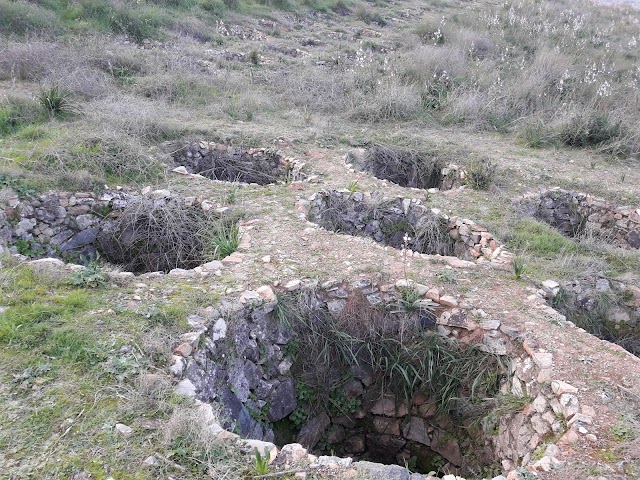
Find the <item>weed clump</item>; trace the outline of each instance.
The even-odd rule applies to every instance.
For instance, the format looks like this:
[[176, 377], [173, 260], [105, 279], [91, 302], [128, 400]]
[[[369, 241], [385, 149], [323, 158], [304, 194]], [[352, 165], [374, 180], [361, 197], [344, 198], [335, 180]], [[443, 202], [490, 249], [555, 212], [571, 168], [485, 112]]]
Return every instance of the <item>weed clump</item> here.
[[494, 163], [487, 159], [475, 159], [467, 165], [465, 172], [466, 175], [465, 180], [467, 184], [476, 190], [488, 190], [493, 184], [495, 180], [497, 169], [497, 167]]
[[77, 108], [72, 102], [71, 97], [71, 92], [56, 85], [42, 91], [40, 93], [38, 97], [38, 102], [50, 116], [62, 116], [79, 112]]

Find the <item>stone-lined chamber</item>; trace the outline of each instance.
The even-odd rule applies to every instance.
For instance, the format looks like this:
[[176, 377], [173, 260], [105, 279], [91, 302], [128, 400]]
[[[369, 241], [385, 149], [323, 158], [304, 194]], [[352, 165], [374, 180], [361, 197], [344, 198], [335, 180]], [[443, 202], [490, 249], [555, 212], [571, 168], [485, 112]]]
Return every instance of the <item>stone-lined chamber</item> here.
[[187, 173], [198, 174], [210, 179], [228, 182], [252, 183], [261, 185], [265, 185], [285, 181], [298, 180], [302, 178], [301, 170], [304, 165], [291, 158], [285, 156], [276, 150], [267, 148], [251, 148], [235, 147], [212, 142], [197, 142], [179, 149], [173, 154], [174, 166], [179, 167], [184, 167]]
[[[177, 390], [207, 403], [220, 403], [229, 422], [225, 427], [243, 437], [282, 444], [295, 441], [317, 454], [334, 451], [351, 459], [334, 459], [336, 464], [357, 465], [368, 459], [402, 464], [406, 461], [425, 472], [437, 464], [443, 471], [460, 475], [485, 465], [499, 465], [505, 473], [521, 467], [547, 471], [562, 464], [558, 447], [544, 443], [551, 438], [578, 434], [574, 431], [591, 423], [591, 418], [581, 414], [576, 389], [560, 381], [550, 381], [553, 356], [522, 336], [518, 330], [487, 317], [482, 311], [450, 307], [450, 299], [439, 298], [426, 285], [410, 284], [424, 299], [436, 297], [436, 309], [398, 310], [407, 281], [401, 280], [396, 285], [380, 285], [363, 280], [350, 283], [332, 280], [308, 290], [298, 281], [287, 284], [286, 289], [299, 292], [311, 323], [320, 313], [337, 318], [354, 309], [366, 318], [385, 305], [398, 321], [387, 325], [386, 335], [402, 336], [411, 325], [421, 331], [420, 335], [433, 336], [466, 349], [474, 348], [511, 365], [497, 379], [496, 394], [525, 399], [521, 406], [489, 421], [473, 423], [461, 410], [438, 410], [437, 393], [416, 388], [407, 398], [379, 383], [380, 378], [372, 368], [351, 366], [347, 368], [336, 359], [335, 368], [326, 369], [326, 374], [343, 379], [334, 392], [325, 392], [330, 401], [317, 411], [308, 409], [313, 399], [300, 381], [305, 375], [299, 368], [311, 351], [289, 322], [282, 318], [280, 301], [269, 286], [244, 292], [238, 302], [226, 303], [189, 318], [193, 331], [183, 334], [170, 372], [180, 379]], [[572, 430], [564, 434], [567, 419]], [[407, 470], [397, 478], [410, 478]], [[286, 444], [283, 453], [295, 447]]]
[[21, 254], [30, 258], [58, 258], [73, 262], [83, 262], [100, 256], [104, 259], [134, 273], [179, 271], [192, 269], [206, 262], [204, 247], [192, 229], [182, 236], [185, 241], [182, 245], [169, 241], [165, 234], [169, 231], [175, 232], [178, 227], [169, 222], [184, 222], [183, 227], [190, 227], [222, 215], [211, 202], [195, 197], [182, 197], [174, 195], [168, 190], [153, 190], [147, 187], [140, 193], [125, 189], [110, 190], [100, 194], [88, 192], [50, 192], [31, 199], [11, 198], [0, 212], [0, 249], [13, 254]]
[[410, 251], [426, 254], [453, 255], [464, 260], [472, 260], [478, 262], [494, 260], [503, 253], [503, 248], [487, 229], [468, 219], [446, 215], [437, 209], [431, 209], [423, 205], [419, 200], [400, 197], [388, 198], [369, 193], [335, 190], [333, 191], [321, 191], [313, 195], [306, 206], [308, 220], [329, 230], [352, 235], [369, 237], [378, 242], [397, 248], [405, 248], [405, 235], [409, 238], [407, 246]]
[[533, 215], [557, 229], [564, 234], [571, 237], [577, 236], [587, 230], [591, 233], [604, 238], [615, 245], [625, 248], [636, 249], [640, 248], [640, 208], [613, 205], [605, 200], [589, 194], [555, 188], [539, 193], [532, 194], [518, 200], [521, 205], [525, 205]]
[[437, 155], [378, 145], [368, 149], [360, 148], [351, 150], [345, 157], [347, 164], [359, 170], [368, 172], [377, 178], [389, 181], [401, 186], [431, 190], [450, 190], [462, 186], [465, 180], [466, 172], [458, 165], [446, 162]]

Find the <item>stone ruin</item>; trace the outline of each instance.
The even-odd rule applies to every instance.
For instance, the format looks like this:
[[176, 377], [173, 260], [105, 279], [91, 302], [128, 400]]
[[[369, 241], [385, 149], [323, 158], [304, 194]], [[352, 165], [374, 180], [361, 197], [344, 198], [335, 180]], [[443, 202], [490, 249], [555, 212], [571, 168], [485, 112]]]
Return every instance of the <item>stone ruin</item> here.
[[194, 197], [176, 197], [166, 190], [152, 191], [147, 187], [142, 194], [122, 189], [96, 194], [85, 192], [50, 192], [31, 199], [11, 198], [0, 212], [0, 250], [33, 258], [58, 258], [77, 263], [84, 263], [99, 256], [110, 263], [119, 265], [125, 270], [137, 273], [193, 269], [207, 261], [203, 244], [197, 234], [197, 227], [215, 218], [224, 218], [222, 211], [217, 212], [213, 203]]
[[301, 170], [303, 165], [273, 149], [233, 147], [217, 143], [197, 142], [178, 149], [173, 155], [174, 165], [179, 168], [183, 166], [187, 173], [199, 174], [212, 180], [264, 185], [285, 181], [299, 180], [302, 176]]
[[368, 149], [355, 149], [346, 154], [345, 161], [351, 166], [359, 170], [368, 172], [377, 178], [389, 181], [403, 187], [410, 187], [434, 191], [439, 190], [450, 190], [464, 185], [465, 173], [458, 165], [447, 163], [436, 155], [378, 145]]
[[311, 197], [306, 207], [308, 220], [326, 229], [346, 234], [371, 238], [376, 241], [398, 249], [405, 248], [419, 254], [453, 256], [463, 260], [480, 262], [494, 260], [506, 253], [500, 244], [487, 229], [468, 219], [446, 216], [437, 209], [431, 209], [423, 205], [419, 200], [400, 197], [386, 198], [374, 194], [341, 190], [318, 192]]
[[552, 280], [545, 280], [542, 284], [539, 293], [547, 300], [548, 304], [562, 313], [572, 322], [597, 337], [617, 344], [636, 356], [640, 356], [640, 287], [632, 284], [627, 281], [615, 280], [611, 281], [603, 276], [597, 276], [592, 278], [582, 279], [574, 279], [559, 283]]
[[575, 237], [586, 231], [603, 238], [617, 246], [624, 248], [635, 249], [640, 249], [640, 208], [624, 207], [619, 207], [612, 204], [603, 199], [585, 193], [568, 191], [557, 188], [530, 195], [518, 200], [519, 205], [524, 205], [532, 215], [557, 229], [566, 236]]
[[[337, 358], [333, 367], [325, 370], [332, 379], [338, 379], [334, 392], [325, 392], [328, 402], [309, 408], [314, 396], [304, 390], [305, 369], [300, 367], [320, 360], [304, 357], [314, 351], [292, 326], [296, 319], [284, 318], [280, 307], [283, 300], [268, 286], [243, 293], [239, 302], [212, 307], [188, 319], [193, 331], [183, 335], [176, 348], [171, 372], [178, 380], [177, 393], [194, 397], [205, 404], [218, 403], [228, 423], [211, 427], [225, 435], [270, 451], [275, 458], [281, 446], [282, 457], [289, 468], [291, 449], [302, 452], [298, 459], [311, 468], [331, 464], [336, 467], [349, 466], [360, 472], [374, 472], [408, 480], [430, 479], [435, 477], [410, 472], [396, 465], [412, 465], [412, 471], [437, 470], [452, 479], [481, 470], [507, 473], [517, 468], [535, 471], [548, 471], [561, 464], [559, 448], [548, 439], [587, 433], [592, 418], [581, 412], [575, 387], [550, 377], [552, 356], [527, 339], [516, 329], [489, 318], [481, 310], [452, 307], [437, 295], [437, 289], [417, 284], [410, 285], [422, 294], [423, 302], [433, 302], [433, 308], [399, 312], [397, 306], [407, 282], [402, 280], [395, 285], [381, 285], [364, 280], [353, 282], [329, 281], [308, 289], [298, 281], [288, 283], [286, 294], [305, 298], [309, 323], [325, 315], [337, 318], [352, 308], [370, 320], [372, 311], [390, 311], [397, 322], [385, 325], [387, 335], [407, 335], [407, 325], [413, 325], [415, 335], [435, 336], [462, 349], [474, 349], [507, 366], [496, 378], [495, 395], [524, 399], [523, 406], [476, 423], [464, 409], [438, 409], [438, 393], [419, 386], [404, 396], [383, 381], [371, 365], [341, 363]], [[346, 458], [330, 456], [329, 451]]]

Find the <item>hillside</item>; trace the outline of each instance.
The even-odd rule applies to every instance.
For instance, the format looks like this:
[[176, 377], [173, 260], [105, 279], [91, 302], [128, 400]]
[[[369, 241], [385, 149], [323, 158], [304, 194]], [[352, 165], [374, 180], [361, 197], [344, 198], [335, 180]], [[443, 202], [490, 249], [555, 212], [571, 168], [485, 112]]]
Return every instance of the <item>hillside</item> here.
[[[640, 478], [640, 13], [634, 6], [523, 0], [517, 2], [300, 0], [74, 0], [0, 1], [0, 470], [7, 479], [285, 478], [422, 479], [618, 479]], [[268, 460], [255, 459], [254, 446], [272, 452]]]

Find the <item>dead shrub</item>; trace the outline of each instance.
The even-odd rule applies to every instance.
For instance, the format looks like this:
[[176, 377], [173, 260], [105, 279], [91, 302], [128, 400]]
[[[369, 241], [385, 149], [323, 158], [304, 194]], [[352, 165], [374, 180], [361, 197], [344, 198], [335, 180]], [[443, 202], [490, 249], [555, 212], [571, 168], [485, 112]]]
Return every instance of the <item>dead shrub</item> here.
[[379, 122], [389, 120], [407, 120], [414, 119], [421, 111], [422, 102], [421, 97], [416, 88], [410, 85], [404, 85], [396, 80], [387, 80], [377, 87], [374, 93], [363, 96], [357, 101], [358, 105], [351, 114], [351, 118], [370, 122]]
[[404, 149], [383, 145], [378, 145], [366, 150], [362, 167], [378, 178], [385, 179], [402, 186], [427, 189], [440, 186], [442, 179], [442, 168], [446, 165], [441, 156], [433, 152]]
[[144, 332], [139, 343], [142, 351], [152, 364], [159, 367], [171, 365], [173, 351], [173, 347], [177, 342], [183, 331], [178, 328], [173, 328], [163, 325], [159, 325]]
[[71, 59], [68, 51], [57, 44], [46, 42], [35, 42], [26, 43], [6, 42], [0, 48], [0, 79], [5, 80], [13, 79], [27, 81], [40, 81], [49, 73], [54, 65], [70, 65]]
[[207, 215], [200, 208], [188, 206], [174, 198], [156, 199], [140, 197], [129, 202], [127, 206], [113, 223], [110, 228], [99, 237], [100, 251], [108, 261], [122, 266], [125, 270], [135, 272], [169, 271], [175, 268], [193, 268], [203, 263], [203, 255], [202, 232], [206, 231], [210, 221]]

